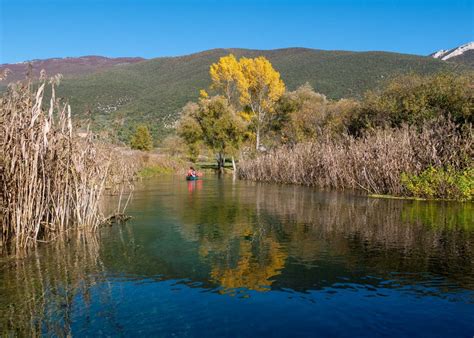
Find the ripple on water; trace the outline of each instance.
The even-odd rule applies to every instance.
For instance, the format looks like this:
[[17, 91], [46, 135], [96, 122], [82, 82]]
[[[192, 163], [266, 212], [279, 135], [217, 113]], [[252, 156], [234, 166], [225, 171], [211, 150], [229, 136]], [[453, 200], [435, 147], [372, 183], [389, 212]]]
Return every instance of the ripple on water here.
[[371, 199], [346, 193], [322, 192], [311, 188], [235, 181], [210, 177], [190, 184], [181, 178], [170, 177], [146, 182], [138, 188], [128, 211], [134, 218], [126, 225], [103, 229], [99, 234], [73, 238], [68, 245], [57, 243], [42, 247], [34, 254], [19, 263], [2, 265], [0, 273], [0, 332], [20, 334], [72, 335], [235, 336], [367, 336], [418, 336], [471, 336], [474, 329], [472, 317], [474, 301], [474, 234], [471, 206], [465, 204]]

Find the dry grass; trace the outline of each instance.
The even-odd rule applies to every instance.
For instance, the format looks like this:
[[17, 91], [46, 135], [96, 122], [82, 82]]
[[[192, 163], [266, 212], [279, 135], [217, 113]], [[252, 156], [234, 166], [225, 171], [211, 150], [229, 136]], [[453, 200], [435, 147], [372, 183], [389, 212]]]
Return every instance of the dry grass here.
[[[107, 147], [96, 144], [90, 132], [83, 138], [76, 136], [72, 126], [70, 107], [55, 98], [55, 88], [61, 78], [55, 77], [47, 81], [43, 78], [40, 82], [37, 90], [33, 90], [32, 83], [17, 83], [10, 86], [8, 91], [2, 99], [0, 109], [0, 146], [3, 157], [0, 161], [3, 165], [0, 182], [2, 186], [1, 195], [3, 202], [1, 223], [2, 230], [0, 250], [19, 254], [41, 241], [48, 241], [71, 229], [83, 229], [94, 231], [105, 219], [100, 210], [100, 201], [108, 184], [123, 192], [134, 169]], [[49, 85], [52, 93], [49, 105], [43, 103], [45, 89]], [[123, 211], [123, 205], [118, 208]]]
[[359, 138], [344, 136], [338, 139], [331, 137], [322, 137], [310, 143], [302, 143], [292, 147], [283, 147], [253, 159], [241, 162], [238, 172], [240, 178], [249, 180], [299, 184], [342, 189], [361, 189], [374, 194], [387, 194], [402, 195], [406, 193], [401, 181], [401, 173], [417, 174], [428, 167], [452, 166], [455, 170], [472, 166], [473, 152], [473, 132], [471, 126], [465, 126], [462, 132], [453, 122], [443, 119], [434, 122], [428, 123], [420, 130], [414, 127], [405, 126], [399, 129], [378, 129]]

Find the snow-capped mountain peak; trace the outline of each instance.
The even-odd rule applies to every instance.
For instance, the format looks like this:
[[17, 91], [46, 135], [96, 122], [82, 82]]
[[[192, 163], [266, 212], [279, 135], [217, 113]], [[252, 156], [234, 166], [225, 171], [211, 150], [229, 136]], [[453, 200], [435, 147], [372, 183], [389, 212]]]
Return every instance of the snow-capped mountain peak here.
[[442, 57], [442, 56], [448, 52], [448, 50], [443, 50], [445, 49], [441, 50], [440, 50], [436, 52], [431, 55], [432, 57], [437, 59]]
[[445, 61], [454, 57], [459, 56], [470, 50], [474, 50], [474, 42], [470, 42], [450, 50], [441, 50], [431, 55], [434, 58], [440, 59]]

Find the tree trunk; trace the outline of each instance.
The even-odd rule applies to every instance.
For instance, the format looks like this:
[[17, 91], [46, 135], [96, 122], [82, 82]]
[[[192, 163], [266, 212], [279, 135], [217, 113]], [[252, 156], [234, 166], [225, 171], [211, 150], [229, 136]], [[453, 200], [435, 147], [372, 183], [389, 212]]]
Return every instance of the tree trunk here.
[[221, 165], [221, 153], [219, 153], [216, 155], [217, 165], [217, 170], [220, 171]]
[[232, 163], [234, 174], [236, 173], [237, 169], [235, 161], [234, 156], [232, 156]]
[[259, 151], [260, 147], [260, 125], [259, 121], [257, 125], [256, 136], [256, 148], [257, 152]]
[[219, 173], [222, 173], [224, 169], [225, 159], [222, 153], [218, 153], [217, 158], [217, 168]]

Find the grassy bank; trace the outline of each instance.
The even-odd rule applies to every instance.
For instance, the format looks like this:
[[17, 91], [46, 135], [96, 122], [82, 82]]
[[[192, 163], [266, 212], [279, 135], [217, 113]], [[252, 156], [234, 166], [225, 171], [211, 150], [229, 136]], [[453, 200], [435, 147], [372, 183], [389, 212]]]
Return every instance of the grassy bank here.
[[175, 157], [164, 154], [157, 154], [152, 153], [150, 154], [143, 154], [142, 157], [141, 169], [138, 172], [138, 177], [144, 179], [163, 175], [178, 174], [185, 174], [190, 165], [187, 161], [179, 157]]

